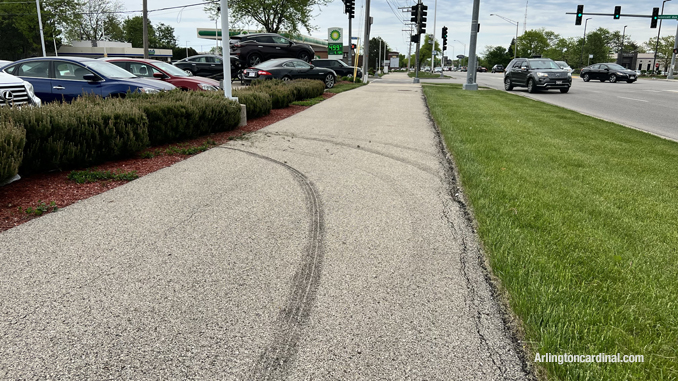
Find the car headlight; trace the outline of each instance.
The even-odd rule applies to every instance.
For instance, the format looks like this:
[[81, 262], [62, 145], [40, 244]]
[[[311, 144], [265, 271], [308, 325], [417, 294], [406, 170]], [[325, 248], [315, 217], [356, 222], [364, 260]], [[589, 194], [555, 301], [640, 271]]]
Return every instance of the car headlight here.
[[538, 72], [536, 73], [538, 77], [542, 78], [546, 78], [548, 77], [548, 73]]
[[160, 90], [159, 89], [151, 88], [141, 88], [140, 91], [144, 93], [150, 94], [159, 93]]
[[567, 75], [568, 77], [572, 77], [572, 73], [570, 72], [568, 72]]
[[615, 73], [619, 76], [622, 76], [626, 74], [619, 72]]
[[34, 89], [33, 85], [30, 82], [24, 81], [24, 84], [30, 96], [35, 96]]
[[212, 85], [201, 83], [197, 85], [199, 86], [198, 87], [203, 90], [208, 91], [213, 91], [218, 90], [218, 88]]

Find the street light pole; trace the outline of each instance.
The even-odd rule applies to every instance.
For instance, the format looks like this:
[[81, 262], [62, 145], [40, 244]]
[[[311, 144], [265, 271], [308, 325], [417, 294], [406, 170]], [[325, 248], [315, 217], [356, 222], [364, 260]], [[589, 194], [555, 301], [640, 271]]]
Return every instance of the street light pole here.
[[516, 27], [516, 33], [514, 47], [514, 59], [517, 58], [517, 52], [518, 34], [519, 22], [509, 19], [498, 14], [490, 14], [490, 16], [495, 16], [499, 17], [512, 24], [515, 23]]
[[623, 31], [623, 32], [620, 51], [619, 56], [619, 60], [618, 64], [622, 65], [623, 67], [623, 51], [625, 35], [625, 30], [627, 27], [627, 25], [625, 25]]
[[[673, 73], [675, 65], [676, 54], [672, 54], [672, 57], [670, 66], [668, 70], [667, 80], [668, 79], [672, 79], [674, 78]], [[677, 25], [676, 36], [674, 40], [674, 50], [678, 48], [678, 27]]]
[[[466, 48], [466, 44], [465, 44], [462, 42], [458, 40], [456, 40], [454, 41], [458, 42], [464, 46], [464, 54], [463, 54], [465, 58]], [[462, 58], [462, 65], [464, 61], [463, 60]]]
[[[659, 20], [659, 25], [657, 37], [654, 54], [652, 69], [654, 71], [656, 70], [655, 67], [657, 55], [658, 46], [660, 35], [661, 28], [662, 24], [662, 19]], [[664, 0], [662, 4], [661, 16], [663, 14], [665, 2], [670, 1], [672, 0]]]
[[41, 42], [43, 57], [46, 57], [46, 52], [44, 39], [43, 26], [41, 17], [41, 13], [39, 0], [36, 0], [36, 5], [38, 17], [39, 25], [39, 30], [40, 34]]
[[593, 18], [587, 18], [585, 21], [585, 26], [584, 30], [582, 46], [581, 53], [580, 63], [580, 67], [583, 67], [583, 55], [585, 42], [586, 36], [587, 21]]

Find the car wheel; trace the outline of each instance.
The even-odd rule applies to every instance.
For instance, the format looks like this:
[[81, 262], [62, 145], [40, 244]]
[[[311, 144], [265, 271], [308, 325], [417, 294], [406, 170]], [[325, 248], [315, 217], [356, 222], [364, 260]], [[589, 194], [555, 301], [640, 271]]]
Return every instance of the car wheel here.
[[511, 91], [513, 89], [513, 85], [509, 77], [506, 77], [504, 82], [505, 86], [505, 90], [507, 91]]
[[292, 80], [291, 77], [287, 76], [285, 76], [280, 79], [284, 82], [288, 82]]
[[568, 92], [570, 88], [569, 87], [567, 88], [560, 88], [560, 92], [562, 93], [566, 93]]
[[617, 77], [614, 75], [610, 75], [609, 79], [610, 83], [616, 83], [617, 81]]
[[328, 74], [325, 78], [324, 83], [325, 81], [325, 87], [328, 88], [328, 89], [333, 87], [335, 83], [335, 78], [332, 74]]
[[257, 65], [262, 62], [262, 58], [260, 54], [256, 53], [253, 53], [249, 55], [247, 61], [249, 66], [252, 67]]
[[185, 69], [184, 72], [190, 76], [194, 76], [194, 73], [189, 69]]
[[534, 84], [534, 80], [530, 78], [527, 83], [527, 89], [529, 93], [535, 93], [537, 90], [536, 86]]
[[584, 74], [582, 77], [583, 81], [585, 82], [589, 82], [590, 80], [589, 74]]
[[304, 51], [303, 51], [298, 54], [298, 58], [306, 62], [310, 62], [310, 55], [308, 52]]

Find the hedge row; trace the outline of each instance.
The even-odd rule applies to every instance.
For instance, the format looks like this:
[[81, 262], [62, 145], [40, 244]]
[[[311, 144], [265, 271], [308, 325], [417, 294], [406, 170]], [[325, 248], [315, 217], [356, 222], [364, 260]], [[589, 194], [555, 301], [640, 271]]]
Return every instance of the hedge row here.
[[[187, 92], [176, 90], [154, 94], [129, 94], [125, 99], [104, 99], [92, 96], [81, 97], [71, 103], [51, 103], [38, 107], [10, 108], [0, 108], [0, 180], [15, 176], [18, 172], [25, 173], [86, 167], [121, 158], [128, 157], [150, 145], [158, 145], [189, 139], [216, 132], [228, 131], [237, 128], [240, 118], [240, 104], [227, 99], [220, 92]], [[284, 108], [294, 101], [317, 97], [324, 92], [324, 82], [314, 80], [300, 80], [289, 82], [275, 81], [256, 82], [247, 89], [236, 90], [233, 95], [246, 106], [248, 120], [269, 114], [272, 108]]]
[[40, 107], [6, 108], [0, 116], [0, 121], [10, 119], [25, 129], [26, 141], [23, 160], [20, 169], [21, 173], [26, 173], [93, 165], [109, 160], [130, 156], [148, 145], [148, 119], [137, 107], [130, 107], [129, 102], [121, 99], [111, 99], [95, 104], [88, 100], [76, 100], [72, 104], [60, 103], [51, 103]]
[[17, 174], [23, 155], [23, 151], [26, 139], [26, 131], [10, 119], [4, 120], [0, 119], [0, 183], [13, 177]]

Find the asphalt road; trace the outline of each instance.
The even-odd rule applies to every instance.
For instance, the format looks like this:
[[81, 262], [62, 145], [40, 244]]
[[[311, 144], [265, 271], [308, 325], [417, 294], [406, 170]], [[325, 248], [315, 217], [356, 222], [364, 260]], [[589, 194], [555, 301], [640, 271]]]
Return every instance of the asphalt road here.
[[[673, 140], [678, 141], [678, 118], [676, 114], [676, 106], [678, 102], [678, 81], [641, 79], [631, 84], [624, 82], [613, 83], [596, 81], [585, 82], [576, 76], [573, 80], [573, 86], [567, 94], [562, 94], [556, 90], [531, 94], [527, 92], [526, 88], [514, 88], [513, 93], [536, 99], [630, 127], [642, 130]], [[503, 90], [503, 73], [488, 73], [477, 73], [477, 83], [482, 86]], [[450, 74], [453, 78], [447, 81], [451, 83], [466, 83], [466, 73], [455, 73]]]
[[436, 130], [429, 119], [420, 86], [408, 84], [406, 76], [393, 74], [389, 81], [380, 81], [337, 96], [238, 141], [231, 142], [119, 187], [0, 233], [0, 379], [267, 380], [523, 380], [529, 377], [484, 269], [484, 259]]

